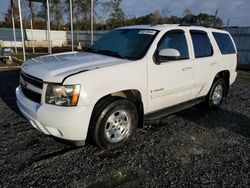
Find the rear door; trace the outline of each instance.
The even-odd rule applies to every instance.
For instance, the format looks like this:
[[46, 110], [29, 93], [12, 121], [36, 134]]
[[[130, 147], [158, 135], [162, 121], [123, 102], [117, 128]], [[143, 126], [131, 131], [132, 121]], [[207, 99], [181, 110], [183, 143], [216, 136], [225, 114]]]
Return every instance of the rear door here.
[[194, 82], [193, 97], [195, 98], [201, 96], [206, 95], [207, 91], [207, 87], [208, 81], [212, 79], [210, 78], [213, 74], [214, 68], [215, 70], [218, 63], [218, 59], [217, 59], [213, 56], [214, 52], [208, 33], [202, 30], [191, 30], [189, 31], [191, 38], [192, 44], [193, 50], [192, 50], [194, 54], [193, 53], [194, 61], [193, 59], [194, 77]]

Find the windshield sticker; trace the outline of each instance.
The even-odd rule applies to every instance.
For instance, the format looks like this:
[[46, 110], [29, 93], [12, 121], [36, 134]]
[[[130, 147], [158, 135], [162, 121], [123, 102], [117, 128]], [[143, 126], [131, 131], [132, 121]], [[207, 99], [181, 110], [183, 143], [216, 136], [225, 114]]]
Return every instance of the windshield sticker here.
[[141, 32], [140, 30], [138, 34], [144, 34], [151, 35], [155, 35], [156, 31], [152, 30], [141, 30]]

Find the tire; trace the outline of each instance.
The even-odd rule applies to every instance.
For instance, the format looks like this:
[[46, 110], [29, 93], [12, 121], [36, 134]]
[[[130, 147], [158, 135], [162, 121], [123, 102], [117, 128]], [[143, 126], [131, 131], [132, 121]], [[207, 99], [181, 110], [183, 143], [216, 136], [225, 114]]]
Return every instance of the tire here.
[[136, 106], [131, 102], [125, 99], [117, 98], [113, 99], [111, 98], [104, 101], [97, 105], [93, 112], [94, 113], [91, 119], [89, 136], [92, 141], [94, 141], [97, 146], [101, 149], [111, 151], [122, 148], [128, 143], [135, 132], [137, 128], [138, 124], [138, 112]]
[[207, 104], [209, 108], [216, 108], [220, 107], [226, 95], [226, 84], [224, 79], [220, 78], [213, 83], [213, 84], [207, 97]]

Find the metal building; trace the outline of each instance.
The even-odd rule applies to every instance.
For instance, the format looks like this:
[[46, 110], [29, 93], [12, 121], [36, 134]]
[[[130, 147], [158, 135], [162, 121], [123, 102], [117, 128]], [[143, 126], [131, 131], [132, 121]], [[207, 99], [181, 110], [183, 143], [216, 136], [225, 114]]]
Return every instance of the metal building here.
[[250, 68], [250, 27], [230, 27], [232, 28], [228, 28], [228, 30], [234, 39], [235, 42], [238, 50], [239, 58], [240, 62], [240, 67], [243, 68]]

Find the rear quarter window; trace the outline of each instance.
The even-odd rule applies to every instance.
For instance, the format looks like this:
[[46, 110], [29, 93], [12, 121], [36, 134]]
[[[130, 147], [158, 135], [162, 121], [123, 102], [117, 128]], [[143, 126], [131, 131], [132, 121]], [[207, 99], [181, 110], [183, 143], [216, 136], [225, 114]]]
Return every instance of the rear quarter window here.
[[224, 33], [220, 33], [214, 32], [212, 33], [215, 39], [222, 54], [235, 54], [236, 52], [233, 42], [231, 38], [228, 34]]

